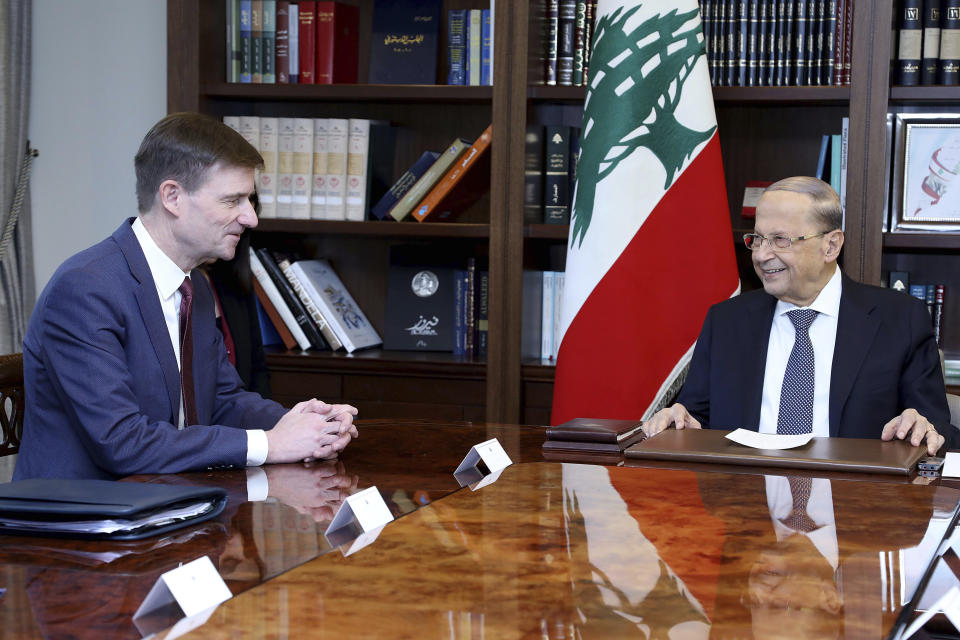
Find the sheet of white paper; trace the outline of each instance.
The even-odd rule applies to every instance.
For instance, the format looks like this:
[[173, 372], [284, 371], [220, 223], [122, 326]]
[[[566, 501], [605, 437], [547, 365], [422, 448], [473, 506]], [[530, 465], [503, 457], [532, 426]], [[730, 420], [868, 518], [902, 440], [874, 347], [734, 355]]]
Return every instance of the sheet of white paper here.
[[773, 434], [765, 434], [745, 429], [736, 429], [725, 437], [739, 444], [753, 448], [762, 449], [772, 449], [779, 450], [795, 448], [806, 444], [813, 438], [812, 434], [791, 435]]
[[941, 477], [960, 477], [960, 453], [950, 452], [946, 453], [944, 465], [941, 472]]

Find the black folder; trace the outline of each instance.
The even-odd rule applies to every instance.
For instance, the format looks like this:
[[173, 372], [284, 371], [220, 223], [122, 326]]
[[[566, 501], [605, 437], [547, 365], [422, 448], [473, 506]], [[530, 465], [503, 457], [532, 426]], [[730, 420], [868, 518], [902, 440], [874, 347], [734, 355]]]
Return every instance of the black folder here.
[[164, 533], [213, 518], [222, 512], [227, 502], [227, 493], [223, 488], [85, 479], [33, 479], [0, 484], [0, 534], [15, 535], [43, 535], [98, 539], [131, 540]]

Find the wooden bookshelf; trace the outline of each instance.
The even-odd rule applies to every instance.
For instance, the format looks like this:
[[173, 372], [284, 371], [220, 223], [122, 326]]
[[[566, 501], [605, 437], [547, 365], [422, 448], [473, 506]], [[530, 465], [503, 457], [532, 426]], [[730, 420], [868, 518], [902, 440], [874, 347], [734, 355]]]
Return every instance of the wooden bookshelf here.
[[[452, 249], [489, 262], [489, 352], [485, 362], [462, 361], [440, 354], [409, 354], [374, 351], [354, 354], [272, 353], [268, 356], [276, 386], [289, 401], [302, 393], [357, 401], [364, 415], [433, 417], [541, 423], [548, 418], [554, 367], [521, 360], [522, 272], [525, 268], [553, 269], [569, 234], [566, 226], [523, 224], [524, 135], [527, 123], [549, 118], [576, 121], [586, 93], [583, 88], [542, 86], [542, 53], [536, 2], [505, 0], [496, 4], [494, 87], [365, 85], [372, 0], [347, 0], [360, 7], [360, 84], [327, 86], [231, 84], [224, 82], [224, 4], [222, 0], [168, 0], [168, 111], [193, 110], [217, 116], [245, 114], [302, 117], [365, 117], [391, 120], [410, 133], [398, 148], [396, 166], [410, 166], [424, 149], [444, 148], [455, 136], [474, 137], [493, 122], [491, 192], [455, 223], [413, 223], [263, 220], [256, 234], [270, 245], [331, 258], [345, 284], [379, 330], [385, 320], [386, 269], [391, 245], [418, 242], [425, 250]], [[960, 87], [892, 87], [889, 79], [891, 4], [886, 0], [856, 0], [850, 87], [716, 87], [714, 93], [735, 247], [752, 223], [740, 217], [743, 187], [747, 180], [771, 180], [811, 173], [816, 165], [821, 135], [840, 132], [841, 117], [850, 116], [844, 269], [852, 278], [877, 285], [891, 264], [903, 264], [948, 284], [947, 301], [960, 298], [960, 269], [956, 269], [960, 234], [882, 233], [886, 113], [903, 109], [945, 111], [960, 98]], [[745, 290], [756, 286], [747, 252], [736, 250]], [[947, 351], [960, 352], [959, 329], [945, 335]], [[442, 9], [473, 8], [472, 0], [443, 0]], [[947, 304], [948, 329], [960, 315], [960, 305]], [[441, 54], [436, 77], [446, 72]]]

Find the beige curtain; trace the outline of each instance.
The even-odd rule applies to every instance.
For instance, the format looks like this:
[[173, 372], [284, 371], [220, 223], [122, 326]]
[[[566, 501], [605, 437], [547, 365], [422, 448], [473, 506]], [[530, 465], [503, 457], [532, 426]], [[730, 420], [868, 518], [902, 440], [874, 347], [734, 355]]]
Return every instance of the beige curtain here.
[[35, 298], [28, 181], [32, 152], [28, 146], [27, 134], [30, 86], [31, 24], [32, 0], [0, 0], [0, 353], [21, 352], [26, 325]]

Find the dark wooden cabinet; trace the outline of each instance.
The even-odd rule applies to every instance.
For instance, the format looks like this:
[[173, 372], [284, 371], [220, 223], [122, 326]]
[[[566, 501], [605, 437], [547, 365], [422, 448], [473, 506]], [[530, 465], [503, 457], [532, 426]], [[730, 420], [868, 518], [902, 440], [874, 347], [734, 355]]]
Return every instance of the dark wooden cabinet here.
[[[365, 84], [372, 0], [350, 0], [360, 8], [360, 85], [257, 85], [224, 83], [225, 14], [223, 0], [168, 0], [168, 111], [200, 111], [215, 116], [363, 117], [389, 120], [403, 129], [395, 159], [398, 170], [410, 165], [426, 149], [443, 149], [455, 136], [474, 138], [493, 122], [491, 191], [453, 223], [402, 223], [263, 220], [254, 242], [330, 258], [345, 284], [381, 334], [387, 313], [385, 298], [389, 251], [394, 244], [418, 244], [426, 253], [443, 250], [474, 256], [490, 266], [488, 358], [481, 362], [440, 354], [376, 351], [355, 353], [279, 352], [267, 354], [277, 397], [287, 403], [310, 396], [354, 402], [365, 417], [407, 416], [536, 423], [548, 421], [552, 394], [553, 368], [521, 359], [522, 269], [561, 269], [567, 229], [561, 226], [523, 224], [524, 133], [527, 123], [552, 119], [579, 124], [585, 89], [543, 86], [538, 1], [499, 1], [495, 13], [494, 87]], [[716, 88], [714, 93], [735, 242], [750, 225], [739, 213], [744, 182], [813, 172], [822, 134], [839, 132], [841, 117], [850, 117], [847, 187], [846, 242], [842, 259], [843, 270], [857, 280], [878, 285], [885, 271], [900, 267], [947, 286], [945, 349], [948, 356], [960, 354], [958, 254], [960, 235], [883, 233], [887, 112], [910, 108], [946, 111], [960, 100], [959, 87], [891, 87], [889, 75], [891, 7], [887, 0], [856, 0], [854, 23], [853, 64], [850, 87]], [[737, 249], [744, 290], [757, 287], [746, 250]], [[443, 0], [443, 17], [450, 8], [475, 8], [487, 2]], [[443, 27], [437, 77], [445, 77], [445, 31]]]

